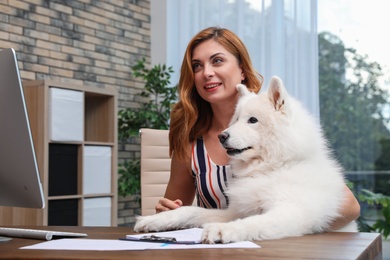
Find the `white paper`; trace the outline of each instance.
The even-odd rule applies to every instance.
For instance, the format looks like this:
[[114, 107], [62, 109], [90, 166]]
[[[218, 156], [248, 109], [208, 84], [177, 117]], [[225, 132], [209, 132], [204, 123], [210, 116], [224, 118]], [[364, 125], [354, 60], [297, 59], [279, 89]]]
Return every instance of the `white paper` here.
[[[248, 241], [224, 244], [188, 244], [190, 245], [148, 242], [132, 241], [115, 240], [95, 239], [63, 239], [53, 240], [29, 246], [23, 247], [20, 249], [60, 250], [86, 250], [107, 251], [130, 250], [144, 250], [151, 249], [155, 250], [174, 249], [202, 249], [225, 248], [261, 248], [260, 246], [252, 242]], [[151, 233], [147, 235], [155, 234], [159, 236], [174, 237], [179, 241], [200, 241], [201, 237], [202, 229], [198, 228], [189, 229], [166, 232]], [[139, 234], [137, 235], [127, 235], [126, 237], [138, 238], [147, 234]]]
[[144, 250], [149, 248], [159, 246], [163, 244], [150, 243], [138, 242], [131, 242], [119, 240], [92, 239], [72, 239], [61, 239], [44, 242], [33, 245], [23, 247], [20, 249], [27, 249], [50, 250], [77, 250], [100, 251], [109, 251], [132, 250]]
[[19, 249], [44, 250], [76, 250], [99, 251], [112, 251], [135, 250], [144, 250], [151, 249], [156, 250], [173, 249], [202, 249], [225, 248], [260, 248], [260, 246], [252, 242], [247, 241], [225, 244], [193, 244], [193, 245], [153, 243], [147, 242], [138, 242], [118, 240], [90, 239], [58, 239], [23, 247]]

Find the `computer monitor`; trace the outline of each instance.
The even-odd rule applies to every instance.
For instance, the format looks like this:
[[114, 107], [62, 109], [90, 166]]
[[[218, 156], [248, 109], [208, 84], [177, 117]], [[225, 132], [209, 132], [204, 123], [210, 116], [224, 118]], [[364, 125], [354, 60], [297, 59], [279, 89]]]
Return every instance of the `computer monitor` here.
[[5, 49], [0, 52], [0, 206], [5, 206], [29, 208], [44, 208], [44, 198], [35, 153], [23, 91], [15, 51], [12, 49]]

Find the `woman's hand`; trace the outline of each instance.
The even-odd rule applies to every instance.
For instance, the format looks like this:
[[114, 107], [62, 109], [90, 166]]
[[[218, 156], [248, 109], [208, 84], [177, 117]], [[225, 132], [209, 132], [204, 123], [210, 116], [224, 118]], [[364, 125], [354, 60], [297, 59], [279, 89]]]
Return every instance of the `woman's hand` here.
[[194, 177], [192, 176], [191, 163], [190, 159], [182, 161], [177, 159], [173, 152], [171, 163], [171, 171], [170, 176], [165, 193], [163, 198], [161, 198], [155, 207], [156, 213], [176, 209], [184, 205], [190, 205], [194, 202], [195, 192]]
[[161, 198], [158, 203], [155, 207], [156, 213], [160, 213], [161, 212], [175, 209], [180, 207], [184, 204], [183, 203], [180, 199], [177, 199], [173, 201], [166, 198]]

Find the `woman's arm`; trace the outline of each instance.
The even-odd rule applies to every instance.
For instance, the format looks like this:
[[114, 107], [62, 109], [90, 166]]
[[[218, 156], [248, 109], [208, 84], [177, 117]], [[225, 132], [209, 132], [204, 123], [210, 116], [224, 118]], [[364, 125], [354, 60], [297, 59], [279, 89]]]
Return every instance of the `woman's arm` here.
[[191, 165], [190, 161], [180, 161], [176, 159], [174, 152], [173, 154], [171, 164], [171, 169], [170, 178], [166, 190], [164, 198], [160, 199], [158, 203], [155, 208], [157, 213], [162, 211], [171, 210], [179, 207], [183, 205], [192, 205], [195, 195], [194, 179], [191, 174]]
[[330, 227], [331, 230], [337, 230], [343, 227], [349, 223], [350, 222], [359, 218], [360, 214], [360, 205], [354, 195], [349, 188], [345, 185], [345, 194], [346, 198], [342, 206], [341, 211], [341, 216], [334, 220]]

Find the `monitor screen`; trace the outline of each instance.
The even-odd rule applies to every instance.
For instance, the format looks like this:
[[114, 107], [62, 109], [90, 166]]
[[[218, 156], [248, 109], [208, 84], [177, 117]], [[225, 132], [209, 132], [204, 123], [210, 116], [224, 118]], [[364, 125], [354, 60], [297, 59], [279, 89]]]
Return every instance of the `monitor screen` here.
[[26, 106], [15, 51], [12, 49], [5, 49], [0, 52], [0, 206], [5, 206], [29, 208], [44, 208], [44, 198], [38, 170]]

